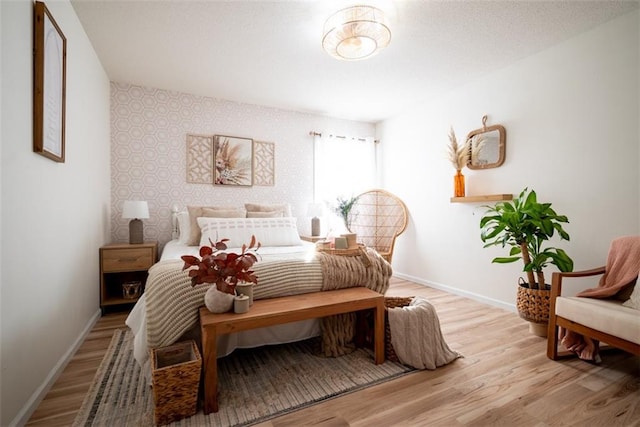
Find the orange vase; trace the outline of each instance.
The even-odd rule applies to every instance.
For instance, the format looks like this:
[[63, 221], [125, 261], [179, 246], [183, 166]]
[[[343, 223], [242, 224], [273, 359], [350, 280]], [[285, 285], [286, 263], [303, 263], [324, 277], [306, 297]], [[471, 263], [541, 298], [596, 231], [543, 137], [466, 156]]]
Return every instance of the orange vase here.
[[462, 175], [461, 170], [457, 170], [456, 175], [454, 175], [454, 197], [464, 197], [465, 195], [465, 178], [463, 174]]

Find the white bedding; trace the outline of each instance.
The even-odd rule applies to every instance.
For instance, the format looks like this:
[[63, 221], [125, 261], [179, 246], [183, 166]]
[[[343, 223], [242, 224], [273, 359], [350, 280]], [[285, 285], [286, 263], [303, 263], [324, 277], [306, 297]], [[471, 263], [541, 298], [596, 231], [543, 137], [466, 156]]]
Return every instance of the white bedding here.
[[[293, 342], [320, 335], [320, 322], [317, 318], [310, 320], [263, 328], [223, 336], [218, 338], [218, 357], [228, 356], [235, 348], [250, 348], [265, 345]], [[147, 373], [149, 371], [149, 349], [147, 345], [145, 295], [143, 294], [136, 304], [127, 318], [126, 323], [131, 329], [134, 335], [134, 357]], [[302, 242], [304, 244], [297, 246], [261, 247], [258, 252], [262, 259], [269, 259], [295, 257], [300, 257], [302, 253], [314, 253], [314, 243]], [[166, 244], [162, 252], [161, 261], [165, 260], [178, 259], [183, 255], [198, 255], [199, 246], [188, 246], [174, 239]], [[240, 252], [239, 248], [229, 248], [228, 252]]]

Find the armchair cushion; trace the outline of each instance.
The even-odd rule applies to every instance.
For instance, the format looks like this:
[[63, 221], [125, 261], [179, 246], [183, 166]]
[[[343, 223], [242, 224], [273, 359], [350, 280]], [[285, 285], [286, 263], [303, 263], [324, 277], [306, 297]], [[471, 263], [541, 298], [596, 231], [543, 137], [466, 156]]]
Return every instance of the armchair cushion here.
[[610, 299], [603, 299], [572, 297], [558, 297], [556, 300], [556, 315], [573, 321], [577, 323], [591, 328], [635, 343], [640, 345], [640, 317], [638, 311], [624, 306], [621, 301]]

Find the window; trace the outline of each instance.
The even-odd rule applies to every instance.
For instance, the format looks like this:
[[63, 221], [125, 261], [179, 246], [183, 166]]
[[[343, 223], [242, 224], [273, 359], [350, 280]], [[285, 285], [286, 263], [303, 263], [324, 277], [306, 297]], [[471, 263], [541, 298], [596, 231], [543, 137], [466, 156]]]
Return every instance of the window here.
[[338, 198], [350, 198], [376, 186], [377, 165], [376, 156], [376, 145], [373, 138], [357, 138], [328, 135], [316, 135], [314, 139], [314, 201], [323, 203], [330, 208], [334, 207]]

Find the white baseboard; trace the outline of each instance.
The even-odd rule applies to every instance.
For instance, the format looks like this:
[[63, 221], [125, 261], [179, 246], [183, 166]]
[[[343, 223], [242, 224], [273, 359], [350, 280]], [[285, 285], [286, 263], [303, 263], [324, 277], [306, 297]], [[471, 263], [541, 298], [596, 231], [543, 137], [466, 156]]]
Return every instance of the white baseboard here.
[[394, 272], [394, 276], [416, 283], [445, 291], [454, 294], [462, 296], [493, 306], [513, 312], [517, 312], [516, 304], [509, 304], [502, 301], [491, 298], [478, 294], [456, 288], [411, 276], [402, 273]]
[[9, 425], [12, 427], [23, 426], [28, 422], [31, 416], [47, 393], [60, 375], [70, 360], [76, 352], [88, 334], [101, 316], [101, 311], [97, 310], [78, 337], [67, 351], [53, 367], [43, 382], [30, 397], [21, 410]]

